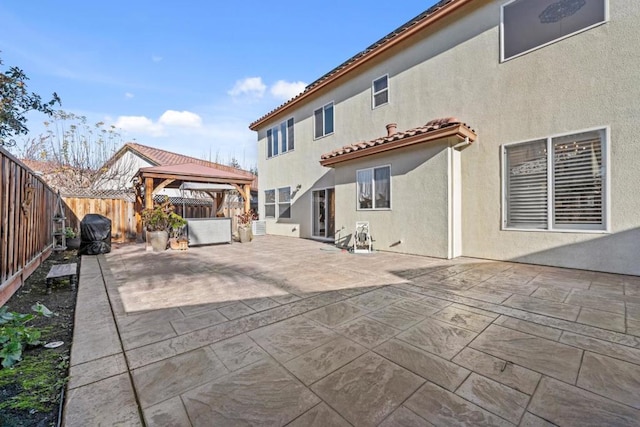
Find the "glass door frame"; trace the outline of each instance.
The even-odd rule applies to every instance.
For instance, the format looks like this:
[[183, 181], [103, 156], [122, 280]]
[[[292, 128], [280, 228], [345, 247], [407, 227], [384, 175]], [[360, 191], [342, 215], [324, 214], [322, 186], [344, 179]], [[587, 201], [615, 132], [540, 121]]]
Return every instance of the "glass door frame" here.
[[[312, 189], [311, 194], [311, 235], [312, 239], [331, 241], [335, 240], [335, 217], [333, 218], [334, 222], [332, 228], [330, 225], [331, 218], [330, 211], [331, 207], [326, 203], [329, 198], [328, 196], [330, 189], [333, 193], [333, 199], [332, 197], [334, 214], [335, 216], [335, 187], [327, 187], [323, 188], [316, 188]], [[316, 224], [316, 204], [315, 193], [323, 192], [325, 204], [324, 209], [324, 235], [315, 234]], [[333, 228], [333, 233], [331, 236], [327, 236], [328, 232]]]

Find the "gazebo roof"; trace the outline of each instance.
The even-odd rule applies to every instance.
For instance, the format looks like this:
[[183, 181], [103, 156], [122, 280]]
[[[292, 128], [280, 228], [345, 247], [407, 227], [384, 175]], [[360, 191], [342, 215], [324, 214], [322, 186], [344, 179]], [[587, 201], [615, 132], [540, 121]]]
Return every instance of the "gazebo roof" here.
[[202, 182], [205, 183], [232, 183], [242, 185], [247, 184], [251, 184], [252, 178], [242, 174], [229, 171], [212, 168], [196, 163], [185, 163], [183, 164], [146, 167], [139, 170], [137, 175], [143, 178], [150, 178], [173, 179], [177, 181]]

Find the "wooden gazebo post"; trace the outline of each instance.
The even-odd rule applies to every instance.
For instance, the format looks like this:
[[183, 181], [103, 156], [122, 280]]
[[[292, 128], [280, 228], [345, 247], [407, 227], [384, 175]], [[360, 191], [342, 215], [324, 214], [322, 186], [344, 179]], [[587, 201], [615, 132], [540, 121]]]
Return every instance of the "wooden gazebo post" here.
[[243, 194], [244, 200], [244, 213], [248, 213], [250, 210], [251, 189], [251, 188], [250, 184], [246, 184], [243, 186], [244, 190], [244, 196]]
[[153, 201], [154, 179], [146, 176], [145, 181], [145, 208], [148, 209], [153, 209]]

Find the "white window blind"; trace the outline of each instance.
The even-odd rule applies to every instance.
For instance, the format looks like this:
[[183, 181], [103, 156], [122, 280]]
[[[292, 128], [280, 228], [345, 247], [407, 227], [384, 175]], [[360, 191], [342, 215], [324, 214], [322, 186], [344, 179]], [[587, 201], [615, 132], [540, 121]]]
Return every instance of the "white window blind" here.
[[575, 228], [598, 229], [603, 228], [603, 208], [604, 204], [602, 156], [602, 140], [600, 132], [589, 132], [575, 135], [553, 138], [554, 162], [554, 227], [561, 228]]
[[546, 140], [541, 140], [528, 143], [505, 147], [507, 178], [506, 188], [507, 192], [507, 214], [506, 223], [507, 227], [522, 228], [546, 228], [548, 221], [548, 190]]
[[504, 224], [505, 228], [564, 230], [606, 230], [605, 153], [606, 130], [596, 130], [523, 143], [503, 146], [505, 194], [505, 205]]

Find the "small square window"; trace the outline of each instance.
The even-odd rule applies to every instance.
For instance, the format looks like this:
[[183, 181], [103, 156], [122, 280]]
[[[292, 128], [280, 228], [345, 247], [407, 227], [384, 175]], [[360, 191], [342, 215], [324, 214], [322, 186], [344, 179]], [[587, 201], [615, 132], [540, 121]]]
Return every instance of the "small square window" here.
[[356, 174], [357, 186], [357, 206], [358, 210], [391, 209], [391, 188], [390, 165], [380, 167], [358, 170]]
[[374, 109], [389, 102], [388, 74], [373, 81], [372, 86], [372, 101]]

